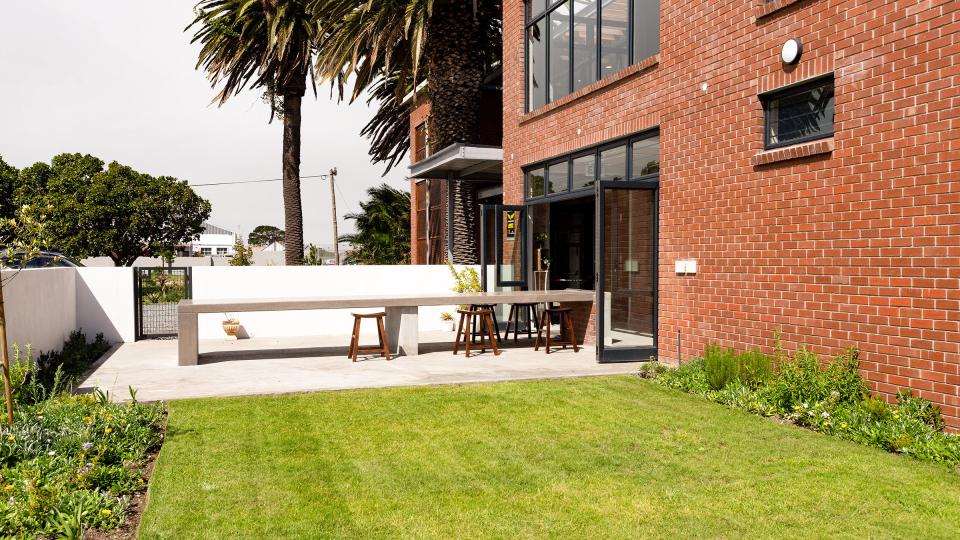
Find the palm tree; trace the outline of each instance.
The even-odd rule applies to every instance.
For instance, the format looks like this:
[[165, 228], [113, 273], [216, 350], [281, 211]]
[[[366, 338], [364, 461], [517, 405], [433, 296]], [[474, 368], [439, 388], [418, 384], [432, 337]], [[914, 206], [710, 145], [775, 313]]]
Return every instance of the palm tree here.
[[409, 262], [410, 246], [410, 194], [385, 184], [367, 189], [369, 200], [360, 203], [361, 212], [346, 214], [345, 219], [355, 219], [357, 232], [349, 235], [343, 235], [338, 239], [342, 242], [350, 242], [352, 249], [345, 259], [347, 264], [405, 264]]
[[[432, 107], [430, 131], [431, 146], [440, 149], [454, 143], [478, 143], [481, 86], [487, 68], [500, 58], [500, 24], [501, 0], [310, 0], [312, 9], [331, 23], [317, 57], [317, 76], [336, 83], [343, 98], [346, 86], [352, 85], [351, 101], [367, 90], [388, 105], [363, 131], [374, 139], [371, 153], [375, 159], [390, 160], [391, 167], [409, 146], [409, 133], [402, 126], [408, 122], [407, 108], [400, 106], [403, 97], [425, 76]], [[454, 182], [450, 190], [453, 201], [453, 263], [477, 263], [478, 225], [475, 214], [476, 189], [468, 183]]]
[[288, 265], [300, 264], [303, 257], [303, 232], [300, 185], [301, 107], [309, 76], [312, 80], [313, 57], [321, 37], [320, 22], [306, 8], [306, 0], [201, 0], [195, 8], [196, 18], [187, 29], [198, 26], [191, 42], [202, 44], [196, 68], [205, 70], [213, 86], [221, 85], [221, 90], [214, 99], [220, 105], [246, 88], [263, 89], [271, 104], [271, 120], [278, 111], [283, 117], [282, 183], [285, 223], [285, 258]]

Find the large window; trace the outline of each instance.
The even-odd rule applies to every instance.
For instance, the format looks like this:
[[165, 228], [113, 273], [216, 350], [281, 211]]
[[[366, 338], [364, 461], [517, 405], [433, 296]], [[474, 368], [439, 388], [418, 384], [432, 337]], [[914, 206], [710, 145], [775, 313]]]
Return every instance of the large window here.
[[526, 18], [527, 64], [527, 110], [534, 110], [598, 80], [616, 73], [659, 52], [660, 25], [659, 0], [527, 0]]
[[765, 148], [770, 149], [832, 136], [834, 132], [834, 81], [831, 77], [798, 86], [772, 92], [761, 96], [765, 117]]
[[559, 157], [526, 169], [526, 200], [566, 195], [580, 191], [586, 191], [593, 187], [597, 181], [656, 178], [660, 168], [660, 144], [659, 131], [645, 133], [623, 140], [566, 156]]

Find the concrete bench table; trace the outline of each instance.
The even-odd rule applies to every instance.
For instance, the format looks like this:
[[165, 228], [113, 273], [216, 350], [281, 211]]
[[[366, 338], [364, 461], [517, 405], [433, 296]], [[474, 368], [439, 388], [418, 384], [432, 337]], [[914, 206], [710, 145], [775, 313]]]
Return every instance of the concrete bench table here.
[[468, 304], [494, 304], [560, 302], [565, 303], [594, 301], [595, 291], [567, 289], [555, 291], [520, 291], [477, 293], [449, 293], [410, 295], [325, 297], [321, 298], [210, 299], [184, 300], [178, 304], [178, 363], [182, 366], [197, 365], [199, 354], [198, 316], [202, 313], [218, 313], [334, 309], [386, 309], [386, 332], [394, 354], [412, 356], [418, 355], [418, 307]]

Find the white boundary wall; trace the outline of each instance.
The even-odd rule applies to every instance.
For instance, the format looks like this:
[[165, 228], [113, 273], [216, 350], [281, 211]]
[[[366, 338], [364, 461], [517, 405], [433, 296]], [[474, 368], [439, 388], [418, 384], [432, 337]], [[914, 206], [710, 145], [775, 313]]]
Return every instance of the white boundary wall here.
[[[131, 342], [135, 340], [133, 282], [133, 268], [87, 267], [79, 268], [24, 270], [8, 281], [13, 272], [3, 271], [8, 340], [10, 344], [31, 345], [35, 351], [59, 350], [71, 331], [81, 329], [89, 339], [101, 332], [110, 343]], [[447, 293], [452, 290], [455, 281], [445, 265], [398, 265], [394, 266], [307, 266], [193, 267], [193, 297], [197, 299], [331, 297], [339, 296]], [[326, 335], [349, 335], [352, 323], [351, 310], [314, 310], [316, 311], [248, 312], [234, 314], [243, 326], [242, 335], [253, 337], [272, 337]], [[445, 329], [439, 315], [444, 311], [455, 313], [456, 306], [424, 306], [419, 309], [419, 328], [424, 331]], [[222, 314], [205, 314], [199, 317], [200, 339], [223, 339]], [[372, 326], [364, 329], [365, 334], [374, 331]]]
[[10, 347], [17, 344], [24, 348], [28, 344], [32, 346], [35, 355], [42, 351], [60, 350], [65, 340], [73, 330], [77, 328], [77, 318], [75, 284], [75, 270], [68, 268], [61, 269], [33, 269], [16, 272], [12, 271], [1, 271], [4, 286], [3, 290], [8, 343]]
[[[330, 297], [357, 295], [383, 295], [437, 293], [449, 293], [455, 283], [446, 265], [357, 266], [211, 267], [193, 267], [193, 298], [198, 299]], [[307, 336], [312, 335], [349, 335], [353, 321], [350, 315], [351, 311], [369, 312], [373, 310], [305, 310], [278, 312], [245, 312], [233, 314], [238, 318], [243, 328], [241, 335], [252, 337]], [[439, 330], [444, 328], [439, 315], [444, 311], [454, 313], [456, 306], [424, 306], [419, 309], [419, 330]], [[201, 314], [199, 320], [199, 338], [204, 339], [224, 338], [221, 322], [224, 318], [223, 314]], [[371, 327], [364, 329], [364, 333], [372, 331]]]
[[76, 268], [76, 295], [77, 325], [91, 338], [98, 333], [102, 333], [110, 343], [125, 342], [135, 341], [133, 282], [133, 269], [124, 267], [108, 267], [104, 268]]

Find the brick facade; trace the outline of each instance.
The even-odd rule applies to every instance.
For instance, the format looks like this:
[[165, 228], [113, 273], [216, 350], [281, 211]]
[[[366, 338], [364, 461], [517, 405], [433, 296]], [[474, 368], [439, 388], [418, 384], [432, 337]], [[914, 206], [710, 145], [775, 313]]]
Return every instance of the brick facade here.
[[[504, 3], [504, 203], [523, 204], [523, 166], [656, 126], [661, 135], [659, 254], [659, 358], [668, 364], [678, 361], [678, 332], [684, 359], [699, 354], [710, 341], [735, 347], [768, 346], [777, 328], [790, 349], [805, 345], [826, 356], [853, 344], [861, 348], [862, 367], [874, 390], [888, 397], [906, 387], [941, 406], [948, 424], [960, 429], [960, 2], [953, 0], [868, 1], [858, 0], [741, 0], [729, 2], [662, 0], [660, 54], [528, 114], [524, 108], [524, 4], [517, 0]], [[836, 133], [832, 139], [764, 152], [763, 109], [757, 94], [832, 72], [836, 89]], [[792, 36], [802, 39], [804, 51], [798, 66], [784, 67], [779, 56], [781, 45]], [[678, 276], [672, 268], [677, 259], [697, 259], [698, 274]]]

